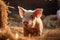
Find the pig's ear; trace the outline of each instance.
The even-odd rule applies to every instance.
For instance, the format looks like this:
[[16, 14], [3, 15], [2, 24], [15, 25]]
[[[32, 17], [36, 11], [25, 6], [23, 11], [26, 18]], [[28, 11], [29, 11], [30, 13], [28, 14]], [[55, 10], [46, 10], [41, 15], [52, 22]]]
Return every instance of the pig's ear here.
[[43, 9], [42, 9], [38, 8], [40, 9], [35, 9], [34, 12], [35, 17], [41, 17], [42, 15]]
[[23, 8], [18, 6], [19, 14], [22, 19], [26, 10]]

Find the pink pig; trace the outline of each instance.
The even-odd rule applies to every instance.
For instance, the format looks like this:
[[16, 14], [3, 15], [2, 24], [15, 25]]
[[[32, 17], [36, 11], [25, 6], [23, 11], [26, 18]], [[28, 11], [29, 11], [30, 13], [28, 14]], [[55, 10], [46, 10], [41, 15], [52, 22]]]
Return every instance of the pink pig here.
[[57, 10], [57, 14], [56, 15], [58, 20], [60, 20], [60, 10]]
[[20, 17], [22, 18], [22, 22], [24, 26], [23, 28], [24, 30], [24, 36], [29, 36], [29, 34], [34, 35], [42, 35], [43, 28], [43, 24], [41, 18], [43, 10], [44, 9], [40, 8], [33, 10], [27, 10], [23, 8], [18, 6]]

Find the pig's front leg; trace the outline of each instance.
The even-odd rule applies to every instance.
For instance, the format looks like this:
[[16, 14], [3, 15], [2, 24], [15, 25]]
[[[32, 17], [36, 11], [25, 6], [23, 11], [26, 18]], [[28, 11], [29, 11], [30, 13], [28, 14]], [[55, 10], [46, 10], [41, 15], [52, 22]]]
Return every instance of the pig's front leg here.
[[39, 27], [40, 27], [40, 35], [42, 35], [43, 31], [43, 24], [41, 20]]
[[39, 33], [41, 37], [43, 30], [43, 24], [41, 19], [38, 19], [37, 21], [39, 24], [39, 29], [40, 33]]

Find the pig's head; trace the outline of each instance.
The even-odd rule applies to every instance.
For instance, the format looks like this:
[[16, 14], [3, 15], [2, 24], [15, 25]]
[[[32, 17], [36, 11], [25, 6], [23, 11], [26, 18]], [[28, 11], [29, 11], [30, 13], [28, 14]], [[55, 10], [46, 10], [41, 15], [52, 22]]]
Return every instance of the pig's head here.
[[36, 18], [40, 18], [42, 15], [43, 9], [37, 8], [39, 9], [31, 10], [27, 10], [21, 7], [18, 7], [20, 16], [22, 19], [22, 23], [26, 26], [32, 26], [34, 23], [36, 19]]

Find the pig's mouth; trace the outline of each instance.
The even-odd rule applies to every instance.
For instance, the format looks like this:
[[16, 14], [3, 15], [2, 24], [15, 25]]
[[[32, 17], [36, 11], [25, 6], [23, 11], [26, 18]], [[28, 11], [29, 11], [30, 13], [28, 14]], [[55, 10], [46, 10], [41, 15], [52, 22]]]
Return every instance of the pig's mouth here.
[[28, 24], [26, 23], [24, 23], [24, 26], [28, 26]]
[[24, 24], [24, 26], [28, 27], [32, 27], [33, 24], [30, 22], [31, 23], [27, 22], [29, 23], [26, 22], [22, 24]]
[[23, 23], [26, 27], [28, 24], [28, 22], [23, 22]]
[[27, 24], [24, 24], [25, 27], [30, 28], [32, 27], [32, 23], [31, 25]]

